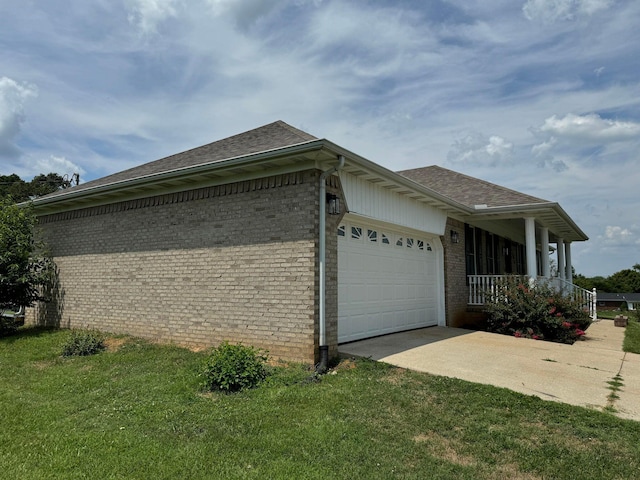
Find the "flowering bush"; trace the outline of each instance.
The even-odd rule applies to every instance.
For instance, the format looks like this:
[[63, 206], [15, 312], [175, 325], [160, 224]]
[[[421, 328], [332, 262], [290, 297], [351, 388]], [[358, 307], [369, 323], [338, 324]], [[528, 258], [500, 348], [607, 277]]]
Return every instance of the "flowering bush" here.
[[591, 323], [591, 319], [586, 311], [576, 301], [562, 295], [543, 283], [537, 283], [533, 289], [522, 279], [509, 279], [496, 286], [495, 290], [488, 295], [493, 301], [487, 303], [485, 307], [488, 317], [488, 330], [492, 332], [528, 338], [571, 344], [585, 335], [585, 332]]

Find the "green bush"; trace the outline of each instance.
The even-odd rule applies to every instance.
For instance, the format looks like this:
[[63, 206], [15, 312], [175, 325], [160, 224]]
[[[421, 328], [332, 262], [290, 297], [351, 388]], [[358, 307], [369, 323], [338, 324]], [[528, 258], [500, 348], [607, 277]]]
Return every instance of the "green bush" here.
[[13, 318], [9, 317], [4, 317], [0, 316], [0, 338], [6, 336], [11, 335], [16, 332], [18, 328], [18, 324]]
[[509, 279], [498, 285], [492, 301], [486, 304], [485, 309], [488, 314], [488, 330], [492, 332], [529, 338], [572, 344], [584, 335], [592, 321], [587, 312], [575, 301], [558, 293], [546, 284], [540, 283], [531, 288], [521, 280]]
[[95, 354], [105, 349], [106, 347], [104, 337], [99, 332], [84, 330], [73, 330], [62, 347], [62, 356], [85, 356]]
[[206, 361], [202, 374], [204, 381], [203, 387], [207, 390], [219, 390], [229, 392], [235, 392], [257, 386], [267, 375], [265, 364], [267, 360], [267, 353], [254, 347], [241, 345], [233, 345], [226, 342], [213, 349]]

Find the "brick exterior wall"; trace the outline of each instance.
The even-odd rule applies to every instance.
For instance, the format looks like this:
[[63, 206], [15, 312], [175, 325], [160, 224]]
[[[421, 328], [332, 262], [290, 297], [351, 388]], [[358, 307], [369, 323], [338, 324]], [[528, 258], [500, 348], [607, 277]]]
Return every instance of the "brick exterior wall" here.
[[[445, 234], [441, 239], [444, 249], [445, 289], [445, 305], [447, 326], [454, 327], [462, 327], [468, 323], [467, 305], [468, 293], [468, 287], [466, 283], [465, 238], [465, 227], [463, 222], [450, 218], [447, 219]], [[455, 244], [451, 242], [451, 238], [450, 233], [452, 229], [458, 233], [459, 243]]]
[[[214, 346], [223, 341], [240, 342], [269, 350], [271, 357], [307, 362], [317, 362], [319, 277], [318, 266], [318, 170], [295, 173], [49, 215], [40, 218], [42, 234], [50, 248], [58, 270], [58, 282], [51, 303], [39, 305], [33, 314], [35, 322], [75, 328], [94, 328], [106, 331], [130, 334], [154, 340], [194, 346]], [[337, 352], [337, 235], [327, 235], [327, 321], [331, 355]], [[335, 232], [339, 218], [327, 215], [327, 230]], [[341, 191], [338, 183], [327, 190]]]

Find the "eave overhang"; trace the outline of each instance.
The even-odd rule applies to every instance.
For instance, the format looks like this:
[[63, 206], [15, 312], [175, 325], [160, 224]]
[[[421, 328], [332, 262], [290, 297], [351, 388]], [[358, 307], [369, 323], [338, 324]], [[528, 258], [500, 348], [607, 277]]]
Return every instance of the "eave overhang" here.
[[494, 207], [469, 207], [352, 152], [326, 139], [317, 139], [284, 147], [242, 156], [233, 157], [119, 181], [87, 187], [83, 185], [50, 195], [37, 198], [32, 202], [38, 215], [44, 215], [83, 208], [218, 185], [268, 176], [296, 172], [314, 168], [325, 170], [334, 165], [338, 155], [343, 155], [346, 159], [343, 171], [390, 191], [444, 211], [447, 215], [465, 221], [501, 220], [520, 219], [529, 216], [535, 217], [539, 226], [548, 227], [552, 234], [567, 241], [584, 241], [588, 238], [559, 205], [551, 202], [534, 204]]
[[462, 214], [469, 213], [470, 209], [400, 175], [347, 150], [325, 139], [320, 139], [248, 155], [230, 158], [109, 183], [86, 187], [81, 186], [58, 193], [34, 199], [33, 204], [38, 215], [45, 215], [58, 212], [176, 192], [275, 175], [289, 173], [314, 168], [325, 170], [334, 164], [338, 154], [346, 157], [344, 171], [364, 179], [396, 193], [444, 210], [449, 214]]
[[476, 206], [472, 215], [470, 215], [470, 219], [488, 221], [522, 219], [526, 217], [534, 217], [538, 226], [548, 228], [553, 241], [562, 238], [565, 242], [582, 241], [588, 240], [588, 236], [584, 233], [558, 203], [552, 202], [545, 202], [541, 203], [508, 206], [492, 207]]

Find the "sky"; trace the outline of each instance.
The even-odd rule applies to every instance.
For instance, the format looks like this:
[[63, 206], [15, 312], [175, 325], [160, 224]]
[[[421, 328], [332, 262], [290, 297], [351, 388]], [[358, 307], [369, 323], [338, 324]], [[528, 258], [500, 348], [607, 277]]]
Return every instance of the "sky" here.
[[425, 1], [231, 0], [0, 0], [0, 175], [17, 174], [28, 181], [39, 173], [79, 174], [84, 182], [279, 120], [333, 142], [394, 171], [435, 164], [560, 204], [591, 240], [572, 244], [572, 261], [578, 274], [606, 276], [640, 262], [640, 3], [636, 0], [436, 0]]

